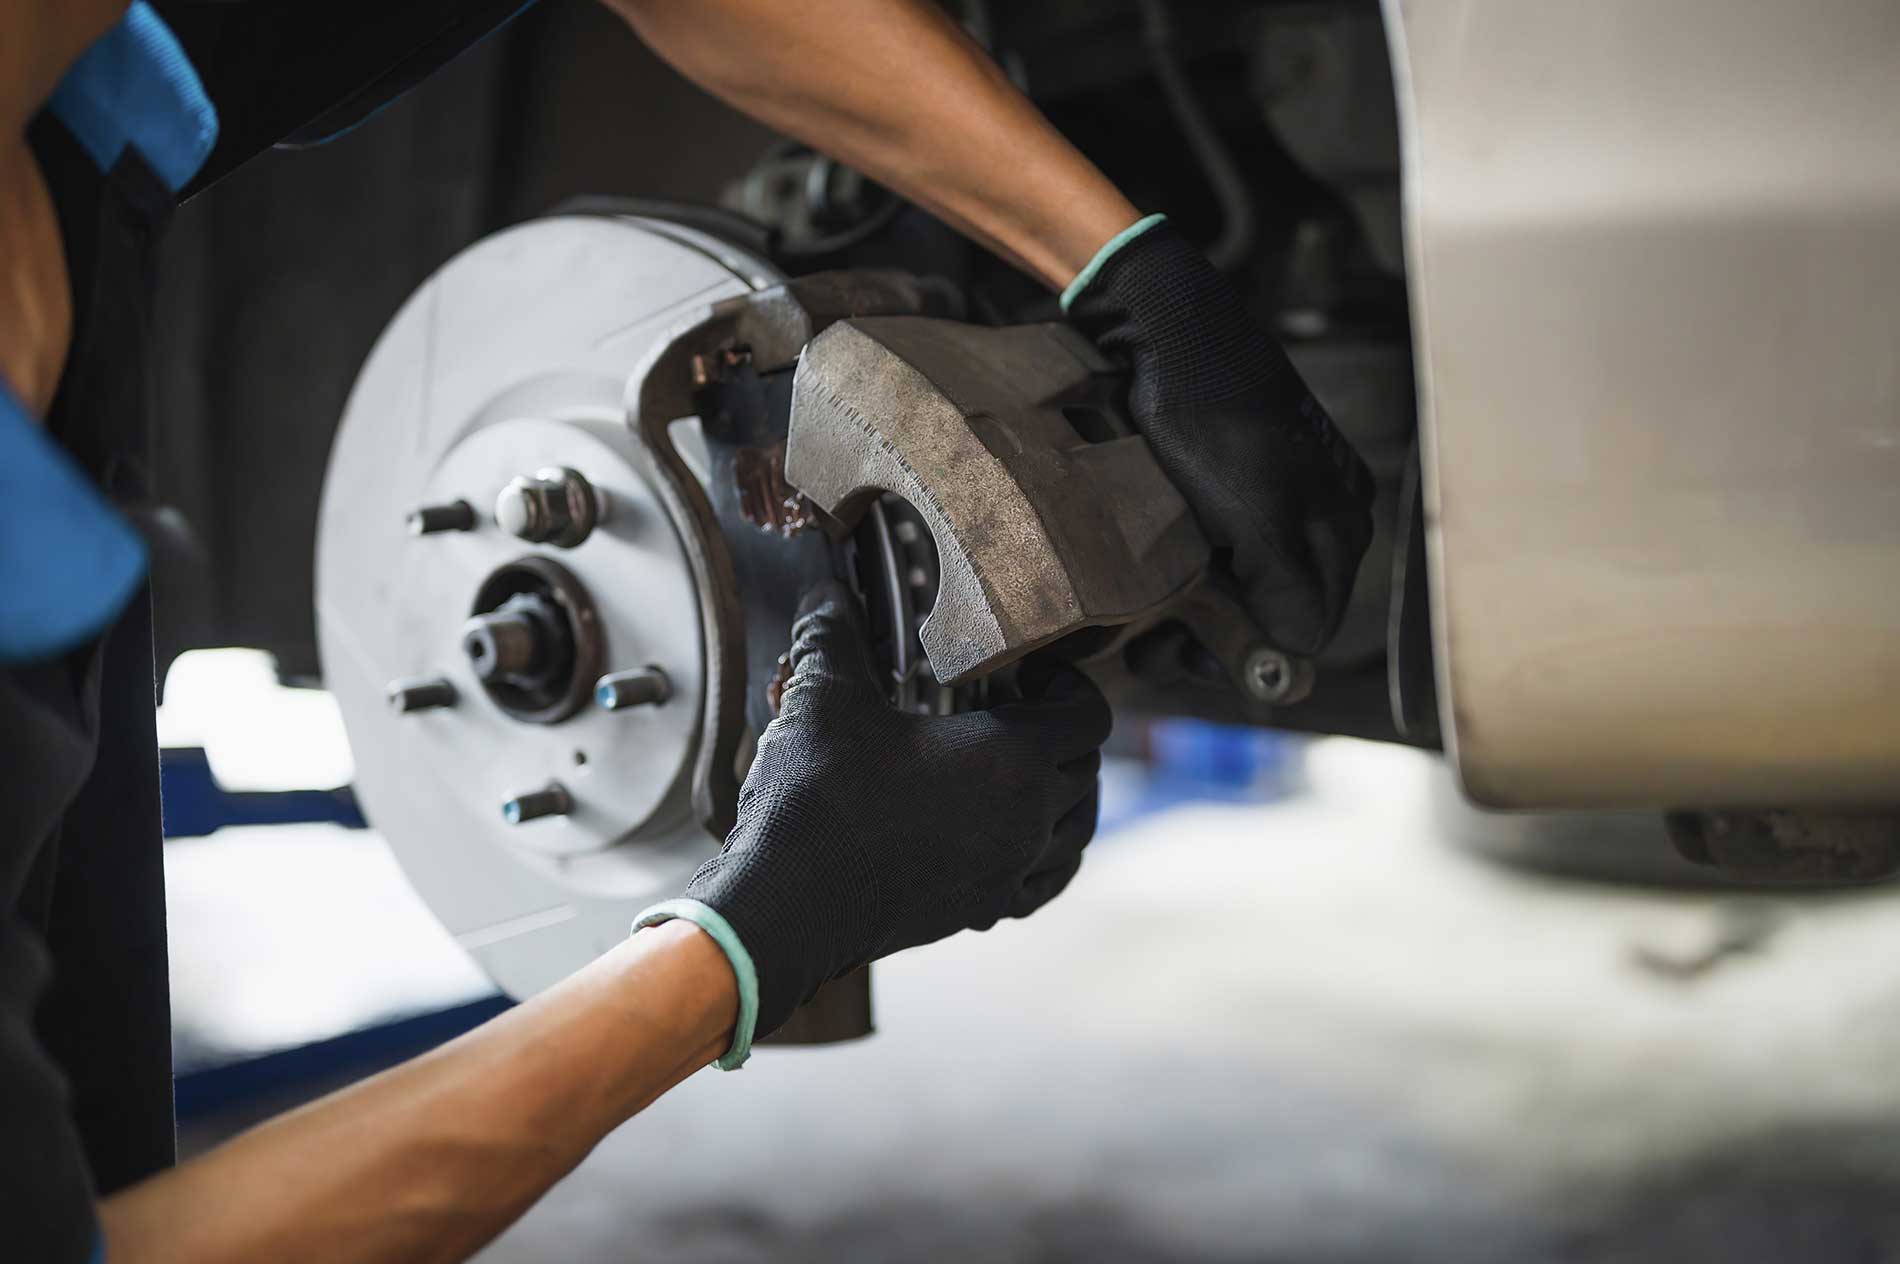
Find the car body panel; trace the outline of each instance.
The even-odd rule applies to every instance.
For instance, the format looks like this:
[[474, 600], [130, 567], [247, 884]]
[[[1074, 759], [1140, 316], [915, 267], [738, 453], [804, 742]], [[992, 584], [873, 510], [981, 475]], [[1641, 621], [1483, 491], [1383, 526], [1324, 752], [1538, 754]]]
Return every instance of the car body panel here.
[[1466, 793], [1496, 807], [1877, 804], [1900, 801], [1900, 73], [1900, 9], [1887, 0], [1817, 0], [1801, 5], [1692, 0], [1522, 4], [1519, 0], [1386, 0], [1402, 124], [1408, 255], [1418, 370], [1441, 709]]

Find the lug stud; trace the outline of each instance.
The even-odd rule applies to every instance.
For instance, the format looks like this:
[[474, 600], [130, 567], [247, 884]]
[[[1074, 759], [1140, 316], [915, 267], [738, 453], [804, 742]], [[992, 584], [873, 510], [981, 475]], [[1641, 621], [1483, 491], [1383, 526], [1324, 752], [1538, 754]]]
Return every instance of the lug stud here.
[[603, 711], [626, 711], [632, 707], [655, 707], [673, 696], [673, 683], [659, 667], [636, 667], [631, 671], [615, 671], [595, 681], [595, 699]]
[[567, 815], [573, 806], [566, 788], [552, 781], [544, 788], [516, 796], [503, 804], [502, 812], [505, 822], [514, 825], [545, 817]]
[[393, 681], [387, 686], [387, 698], [392, 710], [402, 714], [454, 706], [458, 700], [457, 692], [451, 682], [441, 678], [413, 678]]
[[468, 502], [459, 500], [447, 504], [421, 507], [408, 515], [406, 520], [411, 534], [422, 535], [451, 531], [467, 531], [474, 528], [476, 521], [474, 509]]
[[645, 705], [660, 705], [670, 697], [670, 683], [665, 675], [657, 666], [648, 667], [613, 673], [601, 677], [595, 686], [595, 699], [598, 705], [607, 711], [617, 711]]

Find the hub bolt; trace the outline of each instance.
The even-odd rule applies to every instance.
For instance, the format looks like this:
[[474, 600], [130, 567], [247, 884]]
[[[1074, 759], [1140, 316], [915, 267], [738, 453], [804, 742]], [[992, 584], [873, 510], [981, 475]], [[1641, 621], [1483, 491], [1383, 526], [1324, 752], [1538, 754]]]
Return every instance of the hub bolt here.
[[457, 692], [450, 682], [441, 678], [412, 678], [392, 681], [387, 688], [388, 702], [394, 711], [405, 714], [420, 711], [454, 706], [458, 700]]
[[463, 649], [475, 674], [485, 682], [530, 676], [545, 664], [549, 631], [537, 611], [523, 601], [510, 603], [499, 610], [471, 617], [463, 627]]
[[421, 507], [408, 515], [406, 520], [411, 534], [422, 535], [451, 531], [467, 531], [473, 529], [476, 523], [474, 508], [465, 501], [458, 500], [447, 504]]
[[505, 821], [512, 825], [550, 816], [565, 816], [571, 811], [572, 801], [566, 789], [557, 782], [550, 782], [545, 788], [516, 796], [503, 804], [502, 813]]
[[670, 683], [664, 673], [655, 665], [642, 668], [614, 673], [600, 677], [595, 688], [595, 699], [598, 705], [607, 711], [616, 711], [646, 705], [660, 705], [670, 697]]

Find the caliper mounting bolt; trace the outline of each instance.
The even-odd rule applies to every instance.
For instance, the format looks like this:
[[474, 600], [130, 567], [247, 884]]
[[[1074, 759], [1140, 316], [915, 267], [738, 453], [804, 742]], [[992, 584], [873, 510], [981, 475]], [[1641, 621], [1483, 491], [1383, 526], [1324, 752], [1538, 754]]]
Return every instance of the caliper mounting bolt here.
[[546, 543], [569, 549], [583, 542], [604, 516], [604, 497], [577, 471], [562, 466], [539, 469], [533, 476], [516, 477], [499, 493], [495, 507], [496, 522], [504, 531], [531, 543]]
[[1257, 647], [1248, 653], [1242, 665], [1241, 678], [1246, 692], [1254, 701], [1272, 705], [1287, 705], [1302, 700], [1310, 693], [1313, 683], [1313, 670], [1310, 662], [1295, 658], [1273, 647]]
[[417, 535], [424, 535], [452, 531], [470, 531], [477, 524], [474, 508], [466, 501], [458, 500], [451, 503], [421, 507], [410, 513], [406, 520], [410, 533]]
[[565, 788], [557, 782], [551, 782], [544, 788], [519, 795], [503, 803], [502, 812], [505, 822], [514, 825], [545, 817], [567, 815], [572, 809], [571, 799]]
[[600, 707], [609, 711], [623, 710], [645, 705], [660, 705], [670, 697], [670, 683], [664, 673], [656, 665], [642, 668], [608, 674], [601, 677], [595, 686], [595, 700]]
[[396, 679], [387, 686], [387, 698], [392, 710], [402, 714], [454, 706], [458, 700], [457, 690], [446, 678], [425, 678]]

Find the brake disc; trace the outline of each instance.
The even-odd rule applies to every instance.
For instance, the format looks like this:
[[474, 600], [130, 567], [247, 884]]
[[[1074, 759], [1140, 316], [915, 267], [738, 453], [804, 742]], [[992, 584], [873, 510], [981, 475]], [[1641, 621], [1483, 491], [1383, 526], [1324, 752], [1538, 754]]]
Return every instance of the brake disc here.
[[[320, 514], [316, 602], [323, 671], [348, 727], [363, 805], [429, 906], [507, 992], [521, 997], [551, 984], [621, 940], [640, 907], [677, 892], [730, 828], [751, 736], [770, 723], [799, 592], [826, 574], [856, 585], [899, 706], [938, 713], [981, 703], [1023, 653], [1082, 632], [1071, 656], [1104, 656], [1146, 622], [1215, 605], [1196, 627], [1239, 679], [1257, 654], [1252, 626], [1196, 583], [1206, 547], [1139, 437], [1086, 434], [1066, 416], [1108, 387], [1109, 366], [1048, 327], [989, 330], [940, 319], [958, 300], [939, 283], [877, 270], [821, 273], [787, 281], [752, 253], [692, 228], [623, 214], [571, 214], [536, 221], [478, 242], [429, 279], [386, 328], [359, 376], [335, 440]], [[868, 992], [861, 974], [821, 993], [795, 1038], [837, 1039], [868, 1030]]]
[[548, 985], [623, 938], [637, 909], [677, 891], [718, 843], [694, 782], [734, 783], [729, 749], [723, 778], [706, 776], [708, 732], [732, 728], [706, 722], [724, 683], [709, 645], [706, 529], [629, 421], [630, 399], [677, 333], [726, 301], [768, 290], [782, 280], [761, 260], [704, 234], [654, 220], [572, 215], [533, 222], [482, 241], [450, 262], [412, 297], [379, 339], [353, 390], [334, 445], [321, 509], [316, 603], [325, 679], [341, 708], [357, 763], [356, 787], [367, 812], [432, 910], [507, 992], [520, 997]]

